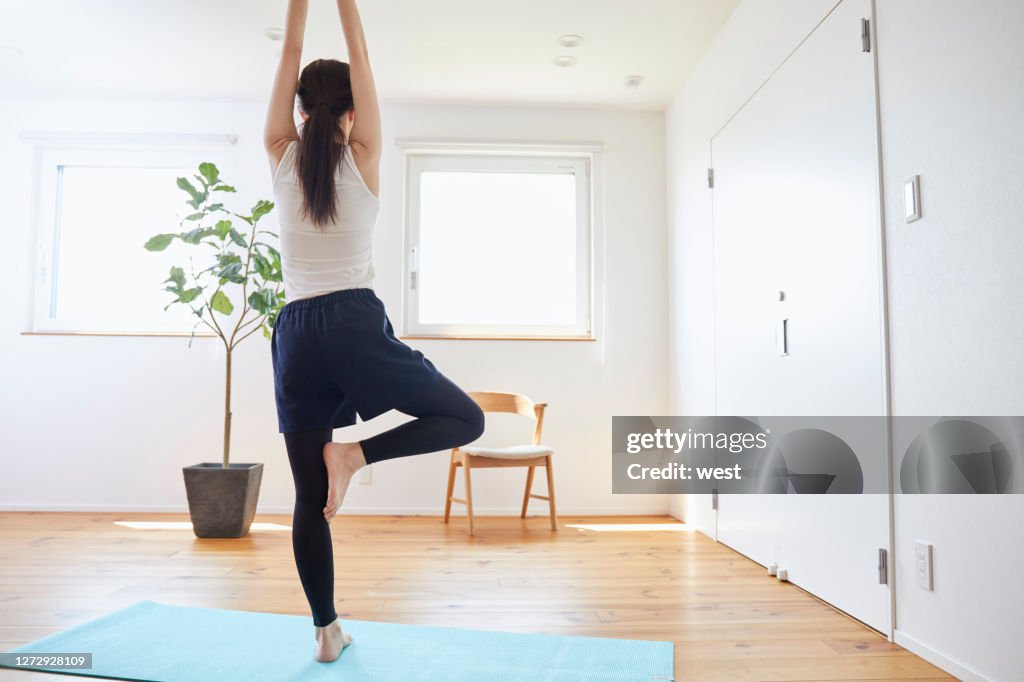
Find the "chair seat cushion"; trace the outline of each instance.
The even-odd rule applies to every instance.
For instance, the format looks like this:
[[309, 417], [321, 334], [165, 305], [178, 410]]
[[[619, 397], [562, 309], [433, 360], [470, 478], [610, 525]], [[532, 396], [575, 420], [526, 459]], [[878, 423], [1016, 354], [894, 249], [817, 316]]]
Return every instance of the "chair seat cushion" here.
[[508, 459], [530, 458], [549, 455], [553, 453], [553, 449], [549, 447], [541, 445], [520, 445], [500, 448], [491, 448], [487, 447], [471, 446], [459, 448], [463, 453], [474, 456]]

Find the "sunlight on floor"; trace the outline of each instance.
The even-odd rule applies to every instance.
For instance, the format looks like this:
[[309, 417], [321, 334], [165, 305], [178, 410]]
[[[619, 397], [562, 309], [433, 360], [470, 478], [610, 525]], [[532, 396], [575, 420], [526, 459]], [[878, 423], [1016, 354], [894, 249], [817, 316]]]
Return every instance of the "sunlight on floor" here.
[[[192, 526], [191, 522], [155, 522], [133, 521], [115, 521], [114, 524], [129, 528], [147, 530], [167, 530], [169, 529], [180, 530], [184, 529], [191, 530]], [[261, 522], [255, 522], [250, 525], [250, 530], [255, 531], [290, 531], [292, 527], [280, 524]]]
[[619, 524], [616, 523], [612, 524], [565, 524], [569, 528], [574, 528], [581, 531], [608, 532], [622, 532], [626, 531], [633, 532], [662, 531], [679, 532], [692, 531], [691, 527], [684, 523], [625, 523]]

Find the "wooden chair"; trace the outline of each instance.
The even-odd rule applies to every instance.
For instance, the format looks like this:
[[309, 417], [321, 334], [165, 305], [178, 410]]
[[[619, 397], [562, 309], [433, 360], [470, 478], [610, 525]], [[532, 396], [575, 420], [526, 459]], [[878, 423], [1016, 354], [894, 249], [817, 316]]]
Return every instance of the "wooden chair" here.
[[[541, 437], [545, 403], [535, 403], [526, 396], [514, 393], [488, 392], [470, 392], [469, 394], [485, 412], [514, 413], [535, 420], [535, 426], [532, 444], [498, 448], [480, 447], [471, 445], [453, 449], [451, 455], [444, 518], [444, 524], [449, 522], [452, 501], [467, 505], [468, 533], [471, 537], [474, 533], [473, 505], [471, 471], [480, 468], [513, 467], [528, 467], [521, 517], [525, 519], [530, 498], [548, 500], [551, 529], [557, 532], [557, 519], [552, 464], [553, 449], [541, 445]], [[547, 496], [531, 494], [536, 466], [545, 466], [547, 481]], [[457, 467], [464, 467], [465, 489], [466, 500], [453, 497]]]

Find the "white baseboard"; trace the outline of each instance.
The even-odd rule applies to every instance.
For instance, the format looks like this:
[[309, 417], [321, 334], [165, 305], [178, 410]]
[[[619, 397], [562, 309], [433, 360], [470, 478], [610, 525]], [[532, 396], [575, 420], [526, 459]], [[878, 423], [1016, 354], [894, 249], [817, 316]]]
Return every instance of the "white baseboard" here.
[[894, 642], [950, 674], [966, 682], [991, 682], [988, 678], [932, 649], [919, 641], [897, 629], [894, 634]]
[[[188, 514], [188, 508], [183, 505], [116, 505], [0, 504], [0, 511], [124, 513], [171, 513]], [[558, 507], [559, 516], [663, 516], [668, 513], [664, 507], [625, 509], [609, 507], [583, 507]], [[341, 514], [357, 515], [438, 516], [443, 515], [443, 507], [343, 507]], [[521, 509], [517, 507], [475, 507], [475, 514], [482, 516], [519, 516]], [[292, 505], [258, 505], [256, 514], [292, 514]], [[546, 516], [546, 507], [540, 505], [530, 510], [530, 516]], [[465, 516], [465, 509], [457, 506], [452, 509], [454, 517]]]
[[685, 523], [686, 503], [685, 495], [672, 495], [669, 499], [668, 510], [668, 514], [674, 518]]

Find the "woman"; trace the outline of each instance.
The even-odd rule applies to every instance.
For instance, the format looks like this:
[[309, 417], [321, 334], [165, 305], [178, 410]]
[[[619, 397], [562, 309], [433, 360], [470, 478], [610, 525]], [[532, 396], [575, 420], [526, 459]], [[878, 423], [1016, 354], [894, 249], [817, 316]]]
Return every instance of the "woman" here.
[[[292, 539], [296, 566], [314, 618], [317, 661], [334, 661], [352, 639], [341, 628], [333, 602], [333, 555], [329, 523], [340, 507], [353, 474], [368, 463], [457, 447], [481, 436], [484, 417], [478, 405], [419, 352], [397, 340], [382, 301], [373, 293], [372, 235], [379, 209], [379, 168], [382, 146], [379, 108], [356, 0], [336, 0], [351, 61], [315, 60], [299, 71], [308, 0], [290, 0], [280, 61], [267, 114], [264, 141], [270, 160], [278, 219], [286, 302], [275, 323], [271, 341], [279, 431], [283, 433], [296, 491]], [[332, 442], [332, 430], [375, 417], [394, 408], [416, 419], [359, 442]], [[296, 94], [302, 120], [301, 131], [296, 128], [293, 117]]]

